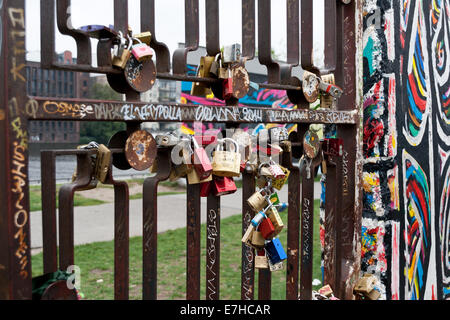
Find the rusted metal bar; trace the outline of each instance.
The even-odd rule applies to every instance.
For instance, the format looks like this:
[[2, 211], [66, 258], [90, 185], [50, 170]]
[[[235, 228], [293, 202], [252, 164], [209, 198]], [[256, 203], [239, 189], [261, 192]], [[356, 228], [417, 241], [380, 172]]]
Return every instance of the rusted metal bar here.
[[325, 232], [324, 241], [324, 283], [330, 285], [333, 290], [336, 288], [336, 265], [335, 267], [336, 259], [336, 248], [337, 240], [336, 233], [338, 228], [336, 224], [338, 220], [336, 218], [337, 201], [336, 197], [337, 193], [337, 187], [341, 184], [337, 183], [336, 169], [336, 165], [333, 160], [329, 158], [327, 163], [326, 184], [324, 228]]
[[221, 214], [221, 202], [220, 197], [216, 197], [214, 194], [210, 194], [207, 199], [206, 247], [206, 300], [219, 300], [220, 296], [220, 243], [221, 245], [220, 236]]
[[[336, 235], [338, 241], [336, 251], [336, 273], [337, 281], [336, 296], [342, 299], [349, 300], [353, 299], [353, 286], [359, 276], [360, 264], [360, 256], [353, 253], [360, 252], [361, 240], [362, 190], [360, 178], [356, 184], [356, 177], [362, 175], [362, 162], [356, 155], [362, 150], [359, 124], [351, 127], [338, 126], [337, 133], [345, 142], [342, 162], [338, 163], [337, 170], [338, 181], [343, 181], [338, 188], [339, 192], [336, 196], [339, 200], [336, 215], [336, 220], [341, 222]], [[357, 21], [356, 11], [362, 12], [360, 1], [351, 1], [349, 5], [337, 1], [337, 54], [336, 81], [344, 88], [344, 92], [337, 106], [338, 110], [362, 109], [358, 84], [362, 86], [361, 77], [357, 71], [357, 65], [358, 47], [361, 42], [362, 33], [360, 29], [363, 23]]]
[[283, 165], [290, 170], [290, 173], [288, 183], [288, 210], [287, 233], [287, 258], [286, 265], [287, 263], [286, 282], [286, 300], [297, 300], [298, 298], [299, 257], [299, 245], [300, 223], [300, 204], [301, 200], [300, 177], [300, 172], [298, 167], [293, 164], [292, 152], [285, 152], [283, 154]]
[[206, 0], [205, 4], [206, 18], [206, 48], [208, 56], [216, 56], [221, 51], [220, 44], [220, 29], [219, 0]]
[[41, 0], [40, 7], [40, 13], [41, 17], [40, 21], [41, 35], [41, 64], [42, 68], [50, 68], [56, 60], [55, 43], [55, 0]]
[[150, 31], [152, 35], [150, 46], [154, 49], [156, 56], [156, 67], [158, 73], [170, 73], [170, 53], [167, 45], [161, 42], [157, 41], [156, 34], [157, 36], [155, 25], [155, 0], [141, 0], [141, 31]]
[[173, 74], [185, 74], [186, 70], [186, 66], [187, 56], [188, 52], [194, 51], [198, 48], [199, 42], [199, 5], [198, 0], [185, 0], [185, 47], [175, 50], [173, 57]]
[[145, 179], [143, 186], [143, 300], [157, 300], [157, 210], [158, 198], [157, 193], [159, 183], [168, 179], [171, 171], [171, 157], [170, 159], [171, 149], [158, 149], [157, 159], [158, 163], [158, 171], [156, 176]]
[[255, 107], [191, 105], [176, 104], [158, 105], [141, 102], [128, 102], [69, 99], [32, 97], [27, 101], [35, 107], [27, 113], [30, 120], [61, 120], [84, 121], [124, 121], [128, 122], [145, 121], [170, 122], [202, 122], [243, 123], [299, 123], [342, 124], [351, 125], [359, 122], [359, 116], [357, 111], [337, 111], [325, 109], [314, 110], [304, 109], [287, 110]]
[[58, 270], [57, 247], [57, 239], [56, 237], [57, 233], [56, 200], [56, 177], [55, 166], [56, 154], [52, 151], [41, 151], [41, 172], [42, 214], [43, 253], [43, 264], [44, 274], [55, 272]]
[[258, 299], [261, 300], [271, 300], [272, 280], [272, 274], [270, 270], [268, 269], [261, 269], [259, 270], [258, 279]]
[[324, 0], [325, 19], [324, 20], [324, 66], [325, 70], [322, 70], [326, 73], [333, 72], [336, 67], [336, 43], [337, 39], [336, 16], [336, 0]]
[[196, 184], [190, 185], [188, 183], [187, 190], [187, 266], [186, 277], [187, 275], [186, 288], [187, 291], [186, 296], [186, 300], [200, 300], [200, 260], [201, 254], [200, 231], [201, 222], [200, 218], [201, 214], [200, 185]]
[[252, 60], [255, 55], [255, 35], [256, 31], [255, 26], [256, 28], [255, 15], [255, 0], [242, 0], [242, 56], [243, 60]]
[[92, 55], [91, 44], [89, 36], [84, 32], [73, 28], [71, 20], [71, 0], [56, 0], [57, 8], [57, 25], [59, 30], [61, 34], [70, 36], [75, 39], [77, 47], [77, 64], [84, 65], [92, 65]]
[[[300, 300], [312, 300], [312, 289], [313, 257], [313, 236], [314, 214], [314, 181], [313, 174], [311, 179], [307, 179], [307, 173], [306, 170], [302, 172], [302, 199], [301, 222], [301, 245], [300, 274]], [[311, 173], [313, 173], [315, 168], [311, 165]]]
[[27, 119], [20, 111], [26, 103], [26, 98], [24, 94], [26, 90], [25, 59], [25, 13], [23, 0], [6, 0], [0, 2], [1, 35], [0, 44], [0, 78], [2, 82], [0, 93], [0, 146], [2, 151], [0, 161], [0, 229], [0, 299], [31, 299], [31, 278], [30, 227], [28, 172], [28, 150]]
[[279, 64], [272, 59], [271, 32], [271, 0], [258, 0], [258, 48], [259, 62], [267, 67], [268, 73], [268, 83], [271, 84], [273, 83], [278, 84], [280, 83], [280, 68]]
[[[241, 283], [241, 300], [254, 300], [254, 264], [255, 250], [242, 243], [242, 252]], [[254, 215], [253, 211], [248, 204], [247, 201], [254, 193], [256, 189], [255, 179], [254, 174], [244, 171], [242, 175], [242, 224], [242, 237], [250, 225]]]
[[82, 153], [77, 155], [77, 167], [76, 178], [74, 182], [62, 186], [59, 191], [59, 266], [60, 270], [67, 270], [68, 267], [74, 265], [74, 195], [76, 191], [85, 188], [90, 185], [93, 172], [92, 160], [89, 153]]
[[303, 69], [317, 74], [318, 72], [314, 65], [313, 56], [313, 47], [314, 43], [313, 30], [313, 0], [302, 0], [301, 3], [301, 65]]

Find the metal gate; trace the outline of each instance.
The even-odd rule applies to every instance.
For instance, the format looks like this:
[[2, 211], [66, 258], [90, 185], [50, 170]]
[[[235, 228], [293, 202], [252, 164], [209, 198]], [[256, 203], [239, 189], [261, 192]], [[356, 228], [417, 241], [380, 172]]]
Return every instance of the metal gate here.
[[[361, 213], [361, 136], [360, 124], [362, 85], [361, 34], [362, 23], [361, 0], [325, 0], [325, 70], [317, 70], [312, 63], [313, 39], [313, 0], [287, 0], [287, 63], [279, 63], [271, 58], [271, 19], [270, 0], [242, 0], [242, 59], [253, 60], [257, 48], [259, 61], [268, 71], [268, 82], [258, 84], [262, 88], [286, 90], [289, 98], [299, 108], [289, 111], [268, 108], [238, 107], [236, 98], [228, 100], [225, 107], [174, 104], [164, 106], [170, 112], [162, 113], [152, 112], [147, 103], [140, 102], [136, 91], [127, 89], [125, 102], [30, 97], [26, 95], [25, 56], [25, 13], [24, 0], [0, 0], [1, 34], [0, 139], [1, 152], [0, 172], [0, 299], [31, 299], [32, 293], [28, 167], [28, 125], [30, 120], [87, 121], [126, 121], [128, 134], [134, 132], [142, 122], [193, 122], [197, 121], [225, 123], [230, 129], [244, 123], [298, 123], [298, 136], [292, 140], [292, 152], [283, 153], [282, 164], [291, 170], [288, 185], [289, 196], [286, 283], [286, 297], [291, 300], [312, 298], [312, 255], [312, 246], [313, 218], [313, 181], [292, 162], [292, 153], [302, 148], [302, 138], [310, 124], [335, 124], [338, 138], [344, 139], [343, 157], [327, 156], [327, 168], [325, 215], [324, 281], [332, 286], [337, 297], [351, 300], [354, 281], [359, 278]], [[89, 150], [57, 150], [42, 152], [42, 188], [47, 191], [42, 196], [44, 274], [74, 265], [73, 194], [90, 183]], [[70, 0], [41, 0], [41, 64], [43, 68], [115, 75], [121, 73], [111, 65], [111, 39], [99, 40], [97, 50], [97, 67], [92, 66], [90, 35], [86, 31], [73, 29], [70, 23]], [[157, 40], [158, 32], [155, 28], [155, 0], [141, 0], [141, 30], [149, 30], [152, 34], [151, 46], [156, 54], [156, 76], [160, 79], [215, 84], [217, 79], [186, 75], [186, 61], [188, 52], [197, 50], [199, 43], [199, 0], [185, 0], [185, 47], [176, 50], [171, 58], [167, 45]], [[156, 176], [145, 180], [143, 191], [143, 299], [157, 299], [157, 192], [159, 183], [170, 178], [170, 150], [158, 149], [157, 157], [162, 160]], [[113, 185], [115, 192], [115, 263], [114, 278], [116, 299], [128, 299], [129, 278], [128, 187], [125, 182], [116, 182], [110, 172], [106, 183]], [[187, 299], [200, 299], [200, 185], [189, 185], [187, 189]], [[304, 102], [301, 81], [292, 75], [292, 68], [298, 66], [317, 75], [334, 73], [336, 84], [342, 87], [343, 93], [335, 108], [313, 110]], [[207, 259], [207, 286], [206, 299], [219, 299], [220, 241], [220, 198], [210, 195], [207, 201], [208, 220], [217, 227], [217, 235], [208, 238], [208, 253], [214, 252], [217, 259]], [[59, 246], [57, 242], [57, 227], [55, 158], [62, 155], [76, 155], [78, 166], [77, 180], [61, 189], [59, 201]], [[206, 47], [209, 57], [220, 53], [219, 32], [219, 0], [206, 0]], [[254, 285], [255, 279], [254, 250], [243, 244], [241, 299], [255, 299]], [[73, 37], [77, 45], [77, 65], [68, 65], [55, 61], [55, 22], [60, 33]], [[242, 227], [243, 235], [253, 215], [246, 200], [255, 192], [255, 175], [244, 171], [243, 176]], [[128, 0], [114, 0], [114, 29], [125, 34], [128, 30]], [[258, 299], [271, 299], [271, 273], [267, 270], [259, 270]], [[102, 104], [103, 110], [85, 109], [95, 104]], [[124, 155], [123, 147], [111, 150], [116, 155]], [[256, 28], [258, 32], [258, 49], [256, 45]]]

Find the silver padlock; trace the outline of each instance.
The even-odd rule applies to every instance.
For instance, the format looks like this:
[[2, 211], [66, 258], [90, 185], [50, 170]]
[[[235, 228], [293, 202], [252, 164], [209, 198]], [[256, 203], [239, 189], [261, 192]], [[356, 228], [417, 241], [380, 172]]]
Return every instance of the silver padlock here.
[[232, 44], [234, 45], [225, 46], [223, 52], [223, 64], [230, 64], [239, 62], [241, 58], [241, 45], [239, 44]]

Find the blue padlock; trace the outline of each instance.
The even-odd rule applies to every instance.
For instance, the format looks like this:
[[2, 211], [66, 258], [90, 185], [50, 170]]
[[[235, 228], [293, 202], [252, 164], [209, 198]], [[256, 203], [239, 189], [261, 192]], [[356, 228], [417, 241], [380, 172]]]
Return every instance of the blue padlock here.
[[283, 212], [288, 208], [288, 204], [286, 203], [281, 203], [278, 205], [276, 205], [276, 207], [279, 212]]
[[276, 264], [287, 259], [287, 255], [282, 245], [280, 240], [278, 238], [274, 238], [273, 240], [266, 242], [265, 248], [268, 256], [272, 264]]
[[267, 217], [264, 212], [260, 211], [251, 221], [251, 223], [256, 229], [262, 221], [267, 218]]

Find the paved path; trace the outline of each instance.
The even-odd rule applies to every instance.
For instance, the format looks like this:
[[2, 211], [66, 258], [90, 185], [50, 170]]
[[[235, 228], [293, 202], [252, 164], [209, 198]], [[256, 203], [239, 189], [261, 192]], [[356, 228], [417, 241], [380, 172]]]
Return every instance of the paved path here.
[[[76, 207], [74, 213], [75, 245], [106, 241], [110, 241], [114, 239], [114, 203], [109, 203], [103, 205], [84, 207]], [[160, 232], [186, 227], [186, 194], [172, 195], [158, 197], [158, 232]], [[224, 218], [241, 213], [242, 195], [242, 189], [240, 189], [235, 194], [222, 197], [221, 202], [221, 216]], [[130, 200], [130, 237], [142, 236], [142, 200]], [[34, 253], [38, 251], [42, 246], [42, 216], [41, 212], [33, 212], [31, 215], [31, 245]], [[201, 220], [203, 224], [206, 220], [206, 198], [202, 198], [202, 207]], [[280, 200], [287, 203], [287, 188], [284, 188], [279, 194]], [[320, 184], [316, 183], [315, 188], [315, 196], [317, 200], [320, 196]]]

